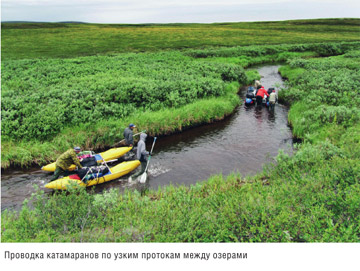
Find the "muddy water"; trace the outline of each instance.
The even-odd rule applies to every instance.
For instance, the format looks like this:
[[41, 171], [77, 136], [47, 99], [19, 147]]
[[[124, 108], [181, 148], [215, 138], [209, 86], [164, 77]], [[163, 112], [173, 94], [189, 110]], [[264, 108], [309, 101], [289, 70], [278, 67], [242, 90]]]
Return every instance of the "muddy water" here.
[[[148, 187], [154, 189], [171, 184], [177, 185], [182, 184], [188, 185], [207, 179], [213, 174], [222, 173], [226, 175], [232, 172], [240, 172], [243, 176], [252, 175], [262, 170], [262, 166], [273, 159], [278, 153], [280, 149], [287, 153], [292, 153], [292, 135], [287, 120], [288, 109], [281, 105], [276, 105], [275, 112], [270, 112], [266, 107], [258, 108], [240, 105], [233, 115], [222, 121], [190, 129], [181, 133], [170, 136], [158, 138], [154, 149], [149, 168], [149, 178]], [[38, 170], [18, 171], [6, 172], [2, 174], [1, 188], [2, 196], [2, 210], [7, 208], [18, 209], [25, 198], [29, 197], [34, 190], [34, 185], [41, 187], [51, 178], [51, 174], [45, 173]], [[265, 66], [257, 69], [262, 76], [261, 83], [267, 88], [275, 86], [277, 90], [283, 87], [283, 82], [277, 71], [279, 66]], [[112, 188], [122, 190], [127, 189], [138, 189], [138, 185], [134, 183], [129, 183], [125, 177], [96, 187], [97, 194]], [[152, 138], [148, 138], [147, 149], [151, 148]], [[49, 189], [41, 188], [47, 193], [51, 193]], [[244, 100], [245, 90], [240, 95]]]

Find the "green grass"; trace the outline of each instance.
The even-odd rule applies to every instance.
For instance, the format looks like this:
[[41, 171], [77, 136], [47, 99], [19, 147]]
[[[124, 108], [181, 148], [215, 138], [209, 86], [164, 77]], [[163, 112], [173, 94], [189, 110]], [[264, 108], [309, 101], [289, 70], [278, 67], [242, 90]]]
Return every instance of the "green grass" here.
[[279, 68], [279, 71], [283, 78], [285, 79], [292, 80], [290, 81], [295, 80], [304, 72], [305, 72], [305, 69], [301, 68], [291, 68], [288, 66], [283, 66]]
[[[260, 55], [260, 56], [245, 55], [245, 52], [234, 52], [234, 54], [239, 56], [231, 56], [227, 57], [223, 56], [211, 56], [204, 58], [199, 58], [199, 61], [222, 63], [229, 63], [238, 65], [244, 68], [248, 68], [252, 66], [259, 65], [267, 63], [282, 63], [288, 61], [292, 59], [306, 58], [315, 57], [319, 55], [315, 52], [310, 51], [302, 52], [289, 52], [287, 47], [283, 46], [283, 50], [273, 54]], [[258, 51], [261, 51], [261, 47], [254, 47], [258, 49]], [[247, 47], [239, 47], [243, 49]], [[211, 51], [215, 52], [218, 50], [213, 50]], [[276, 46], [279, 48], [282, 46]], [[266, 48], [271, 48], [270, 46]], [[229, 51], [232, 49], [228, 49]]]
[[11, 23], [2, 24], [2, 60], [32, 58], [65, 58], [81, 56], [130, 52], [159, 51], [159, 50], [216, 47], [223, 46], [227, 47], [253, 45], [291, 44], [323, 42], [358, 41], [360, 32], [360, 19], [330, 19], [326, 20], [300, 20], [296, 21], [239, 23], [205, 24], [179, 24], [149, 25], [85, 24], [33, 23], [29, 24]]

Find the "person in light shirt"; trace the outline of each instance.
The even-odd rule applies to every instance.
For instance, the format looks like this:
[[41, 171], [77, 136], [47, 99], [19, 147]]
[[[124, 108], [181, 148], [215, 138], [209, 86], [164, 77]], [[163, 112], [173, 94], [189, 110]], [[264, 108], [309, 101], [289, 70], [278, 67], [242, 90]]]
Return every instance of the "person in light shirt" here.
[[274, 90], [270, 93], [269, 102], [269, 106], [272, 111], [275, 107], [275, 105], [278, 99], [277, 94], [275, 90]]

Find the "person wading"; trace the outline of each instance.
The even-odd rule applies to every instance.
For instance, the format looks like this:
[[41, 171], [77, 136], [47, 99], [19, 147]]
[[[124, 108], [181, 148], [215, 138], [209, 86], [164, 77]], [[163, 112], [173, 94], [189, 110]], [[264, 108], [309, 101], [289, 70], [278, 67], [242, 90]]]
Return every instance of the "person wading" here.
[[275, 105], [278, 99], [275, 90], [274, 90], [270, 93], [269, 102], [269, 106], [272, 111], [275, 107]]
[[133, 131], [133, 130], [136, 126], [135, 125], [131, 123], [124, 131], [123, 136], [124, 134], [125, 143], [127, 146], [132, 147], [134, 146]]
[[74, 164], [80, 169], [83, 167], [81, 166], [78, 156], [76, 155], [80, 153], [81, 149], [80, 147], [75, 147], [72, 149], [70, 149], [60, 155], [56, 161], [56, 166], [53, 177], [50, 181], [53, 181], [59, 178], [59, 176], [68, 173], [68, 168], [73, 164]]
[[141, 170], [138, 172], [134, 174], [129, 177], [129, 182], [131, 182], [133, 178], [136, 178], [142, 174], [143, 174], [146, 168], [148, 156], [150, 154], [147, 150], [146, 152], [146, 147], [145, 143], [147, 136], [147, 134], [143, 133], [140, 134], [140, 139], [137, 145], [137, 149], [136, 158], [140, 161], [141, 165]]
[[257, 106], [263, 105], [262, 104], [262, 103], [265, 93], [268, 97], [269, 95], [268, 93], [263, 86], [261, 86], [261, 88], [257, 91], [256, 96], [256, 100]]
[[258, 90], [261, 86], [261, 84], [259, 80], [255, 80], [255, 84], [253, 85], [255, 85], [255, 89]]

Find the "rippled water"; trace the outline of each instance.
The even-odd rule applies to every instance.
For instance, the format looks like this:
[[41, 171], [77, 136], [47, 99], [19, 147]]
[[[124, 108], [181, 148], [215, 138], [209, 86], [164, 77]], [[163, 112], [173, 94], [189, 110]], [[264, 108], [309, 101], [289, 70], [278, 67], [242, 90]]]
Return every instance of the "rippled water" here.
[[[232, 116], [222, 121], [190, 129], [181, 133], [158, 138], [150, 161], [148, 186], [153, 189], [171, 184], [183, 184], [188, 185], [207, 179], [213, 174], [222, 173], [226, 175], [234, 171], [239, 172], [244, 176], [254, 174], [262, 170], [262, 166], [278, 154], [280, 148], [287, 153], [292, 153], [292, 134], [287, 121], [287, 108], [278, 104], [272, 114], [266, 107], [258, 108], [240, 105]], [[15, 171], [3, 173], [1, 185], [2, 197], [2, 205], [1, 209], [12, 208], [18, 209], [25, 198], [29, 197], [34, 190], [33, 185], [43, 186], [52, 176], [39, 170], [29, 170], [27, 171]], [[257, 69], [262, 76], [261, 83], [267, 88], [276, 86], [276, 91], [284, 85], [277, 71], [279, 66], [265, 66]], [[111, 188], [122, 190], [126, 188], [137, 190], [138, 186], [135, 182], [129, 183], [126, 178], [96, 186], [96, 192], [100, 193]], [[151, 150], [152, 138], [147, 141], [147, 149]], [[51, 193], [49, 189], [42, 188], [47, 193]], [[244, 90], [240, 95], [244, 99], [245, 94]]]

